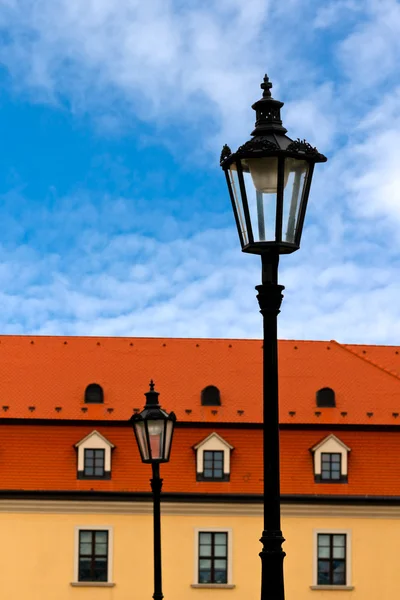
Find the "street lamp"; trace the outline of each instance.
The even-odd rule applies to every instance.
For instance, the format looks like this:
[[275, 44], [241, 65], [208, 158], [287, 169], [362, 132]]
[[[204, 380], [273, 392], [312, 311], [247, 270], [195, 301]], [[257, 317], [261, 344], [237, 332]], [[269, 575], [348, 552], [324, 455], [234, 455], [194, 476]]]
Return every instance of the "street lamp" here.
[[173, 434], [176, 417], [173, 411], [169, 414], [161, 408], [158, 402], [159, 393], [154, 390], [154, 381], [150, 380], [150, 391], [146, 392], [146, 404], [141, 413], [134, 414], [131, 419], [142, 462], [152, 465], [152, 473], [151, 486], [153, 494], [153, 523], [154, 545], [154, 591], [153, 596], [154, 600], [163, 600], [162, 585], [161, 552], [161, 531], [160, 508], [160, 499], [163, 480], [160, 477], [159, 464], [169, 462]]
[[263, 547], [260, 553], [262, 567], [261, 600], [284, 600], [283, 561], [285, 554], [281, 547], [284, 540], [281, 530], [280, 505], [278, 380], [277, 331], [277, 317], [280, 311], [284, 286], [278, 284], [278, 271], [279, 255], [291, 253], [299, 249], [301, 236], [315, 163], [326, 162], [326, 158], [303, 139], [294, 141], [285, 135], [287, 131], [282, 124], [280, 113], [283, 103], [272, 98], [269, 78], [265, 75], [261, 88], [264, 96], [251, 106], [256, 112], [256, 124], [252, 134], [253, 138], [243, 144], [234, 154], [226, 144], [221, 152], [221, 166], [225, 173], [235, 219], [243, 252], [261, 255], [262, 269], [262, 284], [256, 287], [260, 311], [263, 316], [263, 474], [264, 528], [261, 539]]

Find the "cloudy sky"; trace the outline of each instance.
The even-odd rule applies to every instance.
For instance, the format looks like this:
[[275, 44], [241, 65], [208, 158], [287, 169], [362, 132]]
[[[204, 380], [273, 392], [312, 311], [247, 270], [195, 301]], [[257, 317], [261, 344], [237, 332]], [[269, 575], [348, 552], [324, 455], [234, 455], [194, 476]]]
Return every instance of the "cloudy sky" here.
[[250, 106], [260, 95], [259, 84], [266, 71], [274, 83], [273, 96], [285, 102], [283, 119], [291, 138], [305, 138], [330, 158], [326, 165], [317, 165], [301, 251], [281, 259], [280, 280], [286, 287], [280, 320], [280, 337], [303, 339], [334, 339], [345, 342], [400, 344], [400, 77], [400, 4], [394, 0], [289, 0], [274, 2], [266, 0], [55, 0], [0, 0], [0, 333], [206, 337], [261, 337], [261, 322], [254, 290], [260, 279], [259, 258], [242, 254], [218, 157], [223, 143], [234, 147], [248, 139], [255, 118]]

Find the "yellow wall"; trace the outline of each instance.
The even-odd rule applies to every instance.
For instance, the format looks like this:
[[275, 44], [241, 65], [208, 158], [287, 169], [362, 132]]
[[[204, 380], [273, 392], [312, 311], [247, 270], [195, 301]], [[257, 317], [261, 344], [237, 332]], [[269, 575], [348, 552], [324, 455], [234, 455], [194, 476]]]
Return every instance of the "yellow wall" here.
[[[152, 518], [150, 514], [69, 514], [11, 513], [1, 512], [0, 517], [0, 544], [1, 598], [5, 600], [150, 600], [153, 592]], [[284, 546], [287, 555], [285, 562], [286, 600], [326, 599], [333, 600], [347, 598], [354, 600], [392, 600], [400, 598], [400, 561], [399, 556], [400, 520], [396, 518], [286, 516], [283, 520], [283, 533], [287, 540]], [[249, 600], [258, 598], [260, 587], [260, 561], [258, 554], [261, 548], [259, 541], [262, 525], [261, 516], [170, 515], [163, 516], [162, 523], [164, 594], [166, 600], [215, 599]], [[117, 584], [112, 588], [72, 587], [75, 526], [112, 525], [114, 532], [113, 581]], [[312, 578], [313, 528], [346, 529], [352, 530], [352, 579], [353, 591], [314, 591], [310, 589]], [[224, 527], [233, 529], [233, 581], [236, 589], [194, 589], [189, 586], [193, 581], [194, 529], [205, 527]]]

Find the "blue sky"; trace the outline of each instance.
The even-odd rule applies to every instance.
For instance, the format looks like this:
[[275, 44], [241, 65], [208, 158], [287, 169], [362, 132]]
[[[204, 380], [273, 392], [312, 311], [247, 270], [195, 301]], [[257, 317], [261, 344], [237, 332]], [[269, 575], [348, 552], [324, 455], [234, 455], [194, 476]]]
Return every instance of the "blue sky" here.
[[280, 320], [280, 337], [300, 339], [336, 339], [343, 342], [400, 343], [400, 168], [400, 85], [398, 67], [400, 59], [400, 4], [393, 0], [288, 0], [278, 3], [267, 0], [190, 0], [118, 0], [3, 0], [0, 6], [0, 332], [9, 334], [116, 335], [202, 337], [261, 337], [261, 321], [253, 289], [260, 279], [259, 259], [241, 253], [218, 156], [224, 142], [234, 147], [247, 140], [255, 119], [250, 106], [260, 95], [259, 84], [266, 71], [274, 84], [273, 95], [284, 102], [283, 119], [291, 137], [306, 138], [330, 159], [317, 168], [300, 252], [281, 259], [280, 280], [286, 287]]

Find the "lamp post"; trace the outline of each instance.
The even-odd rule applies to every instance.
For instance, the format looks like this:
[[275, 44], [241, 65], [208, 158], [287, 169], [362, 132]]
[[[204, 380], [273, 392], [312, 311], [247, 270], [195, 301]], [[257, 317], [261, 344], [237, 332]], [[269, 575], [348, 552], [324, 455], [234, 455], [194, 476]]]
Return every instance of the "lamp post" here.
[[260, 554], [262, 567], [261, 588], [261, 600], [284, 600], [283, 560], [285, 555], [282, 546], [284, 539], [281, 531], [280, 504], [279, 439], [277, 324], [284, 286], [278, 284], [278, 264], [280, 254], [289, 254], [299, 249], [301, 236], [315, 163], [326, 162], [326, 158], [304, 140], [294, 141], [285, 135], [287, 131], [282, 124], [280, 113], [283, 103], [272, 98], [269, 78], [265, 75], [261, 88], [263, 92], [262, 98], [253, 104], [256, 115], [256, 122], [251, 139], [233, 153], [227, 145], [223, 147], [221, 155], [221, 166], [225, 173], [240, 241], [243, 252], [261, 255], [262, 273], [262, 284], [256, 287], [260, 311], [263, 317], [263, 475], [264, 529], [260, 540], [263, 546]]
[[151, 487], [153, 494], [153, 524], [154, 546], [154, 591], [153, 596], [154, 600], [163, 600], [162, 585], [161, 540], [160, 498], [163, 481], [160, 477], [159, 464], [169, 462], [173, 434], [176, 417], [173, 411], [169, 414], [160, 407], [158, 400], [159, 393], [154, 390], [154, 383], [151, 379], [149, 391], [145, 393], [146, 403], [141, 413], [134, 414], [131, 419], [142, 462], [152, 464], [152, 472]]

